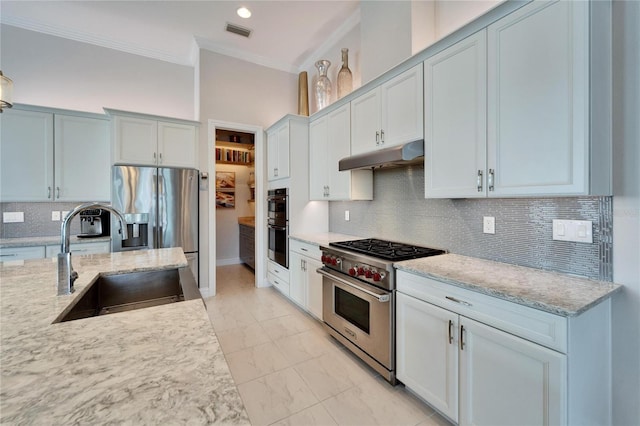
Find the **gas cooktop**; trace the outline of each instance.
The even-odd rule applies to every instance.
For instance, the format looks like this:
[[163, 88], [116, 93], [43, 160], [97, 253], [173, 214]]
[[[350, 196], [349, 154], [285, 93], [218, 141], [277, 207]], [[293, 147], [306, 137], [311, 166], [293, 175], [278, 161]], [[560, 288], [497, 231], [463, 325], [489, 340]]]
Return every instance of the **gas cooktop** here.
[[370, 238], [372, 239], [364, 239], [336, 242], [332, 242], [328, 245], [347, 250], [390, 261], [399, 261], [438, 255], [446, 253], [444, 250], [415, 246], [407, 244]]

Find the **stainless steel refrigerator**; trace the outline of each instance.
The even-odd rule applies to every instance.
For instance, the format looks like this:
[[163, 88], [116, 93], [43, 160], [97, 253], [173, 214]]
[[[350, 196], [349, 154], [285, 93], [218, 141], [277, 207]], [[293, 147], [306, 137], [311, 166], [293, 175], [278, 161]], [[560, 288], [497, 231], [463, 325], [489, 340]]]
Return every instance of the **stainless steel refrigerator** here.
[[[198, 280], [198, 220], [199, 213], [198, 204], [198, 171], [193, 169], [145, 167], [118, 165], [112, 167], [112, 205], [125, 215], [130, 239], [124, 241], [112, 234], [112, 252], [149, 248], [159, 248], [182, 247], [197, 280]], [[112, 231], [118, 232], [120, 225], [112, 214]]]

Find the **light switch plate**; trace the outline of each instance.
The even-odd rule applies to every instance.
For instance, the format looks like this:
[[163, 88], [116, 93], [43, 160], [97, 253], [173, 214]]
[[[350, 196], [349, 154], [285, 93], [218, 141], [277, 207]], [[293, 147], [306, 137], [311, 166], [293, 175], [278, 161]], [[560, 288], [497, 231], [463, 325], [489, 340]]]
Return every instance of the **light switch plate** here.
[[61, 220], [60, 211], [52, 211], [51, 220], [54, 221], [59, 221]]
[[568, 241], [588, 243], [593, 243], [592, 221], [570, 220], [553, 220], [553, 240]]
[[24, 222], [24, 212], [3, 212], [3, 223], [19, 223]]
[[483, 217], [483, 232], [489, 234], [495, 234], [495, 217]]
[[350, 212], [349, 210], [345, 210], [344, 215], [345, 221], [349, 221], [350, 219]]

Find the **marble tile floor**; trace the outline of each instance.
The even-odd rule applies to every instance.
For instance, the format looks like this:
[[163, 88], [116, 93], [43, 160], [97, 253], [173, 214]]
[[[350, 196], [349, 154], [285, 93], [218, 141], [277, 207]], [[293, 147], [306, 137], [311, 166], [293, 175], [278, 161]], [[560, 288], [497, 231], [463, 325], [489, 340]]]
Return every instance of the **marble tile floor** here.
[[209, 315], [234, 379], [253, 425], [388, 425], [447, 426], [451, 424], [400, 385], [393, 387], [325, 332], [318, 321], [297, 307], [273, 288], [255, 288], [253, 271], [242, 265], [217, 267], [217, 295], [206, 299]]

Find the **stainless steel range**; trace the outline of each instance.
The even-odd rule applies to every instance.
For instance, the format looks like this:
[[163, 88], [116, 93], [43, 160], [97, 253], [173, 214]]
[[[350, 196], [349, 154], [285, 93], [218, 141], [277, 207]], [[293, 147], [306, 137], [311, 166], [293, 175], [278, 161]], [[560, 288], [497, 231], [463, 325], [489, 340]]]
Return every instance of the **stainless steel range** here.
[[362, 239], [349, 241], [337, 242], [321, 247], [323, 267], [317, 270], [323, 277], [323, 321], [328, 332], [384, 377], [390, 383], [395, 384], [395, 270], [392, 263], [399, 261], [442, 254], [443, 250], [434, 249], [375, 239]]

